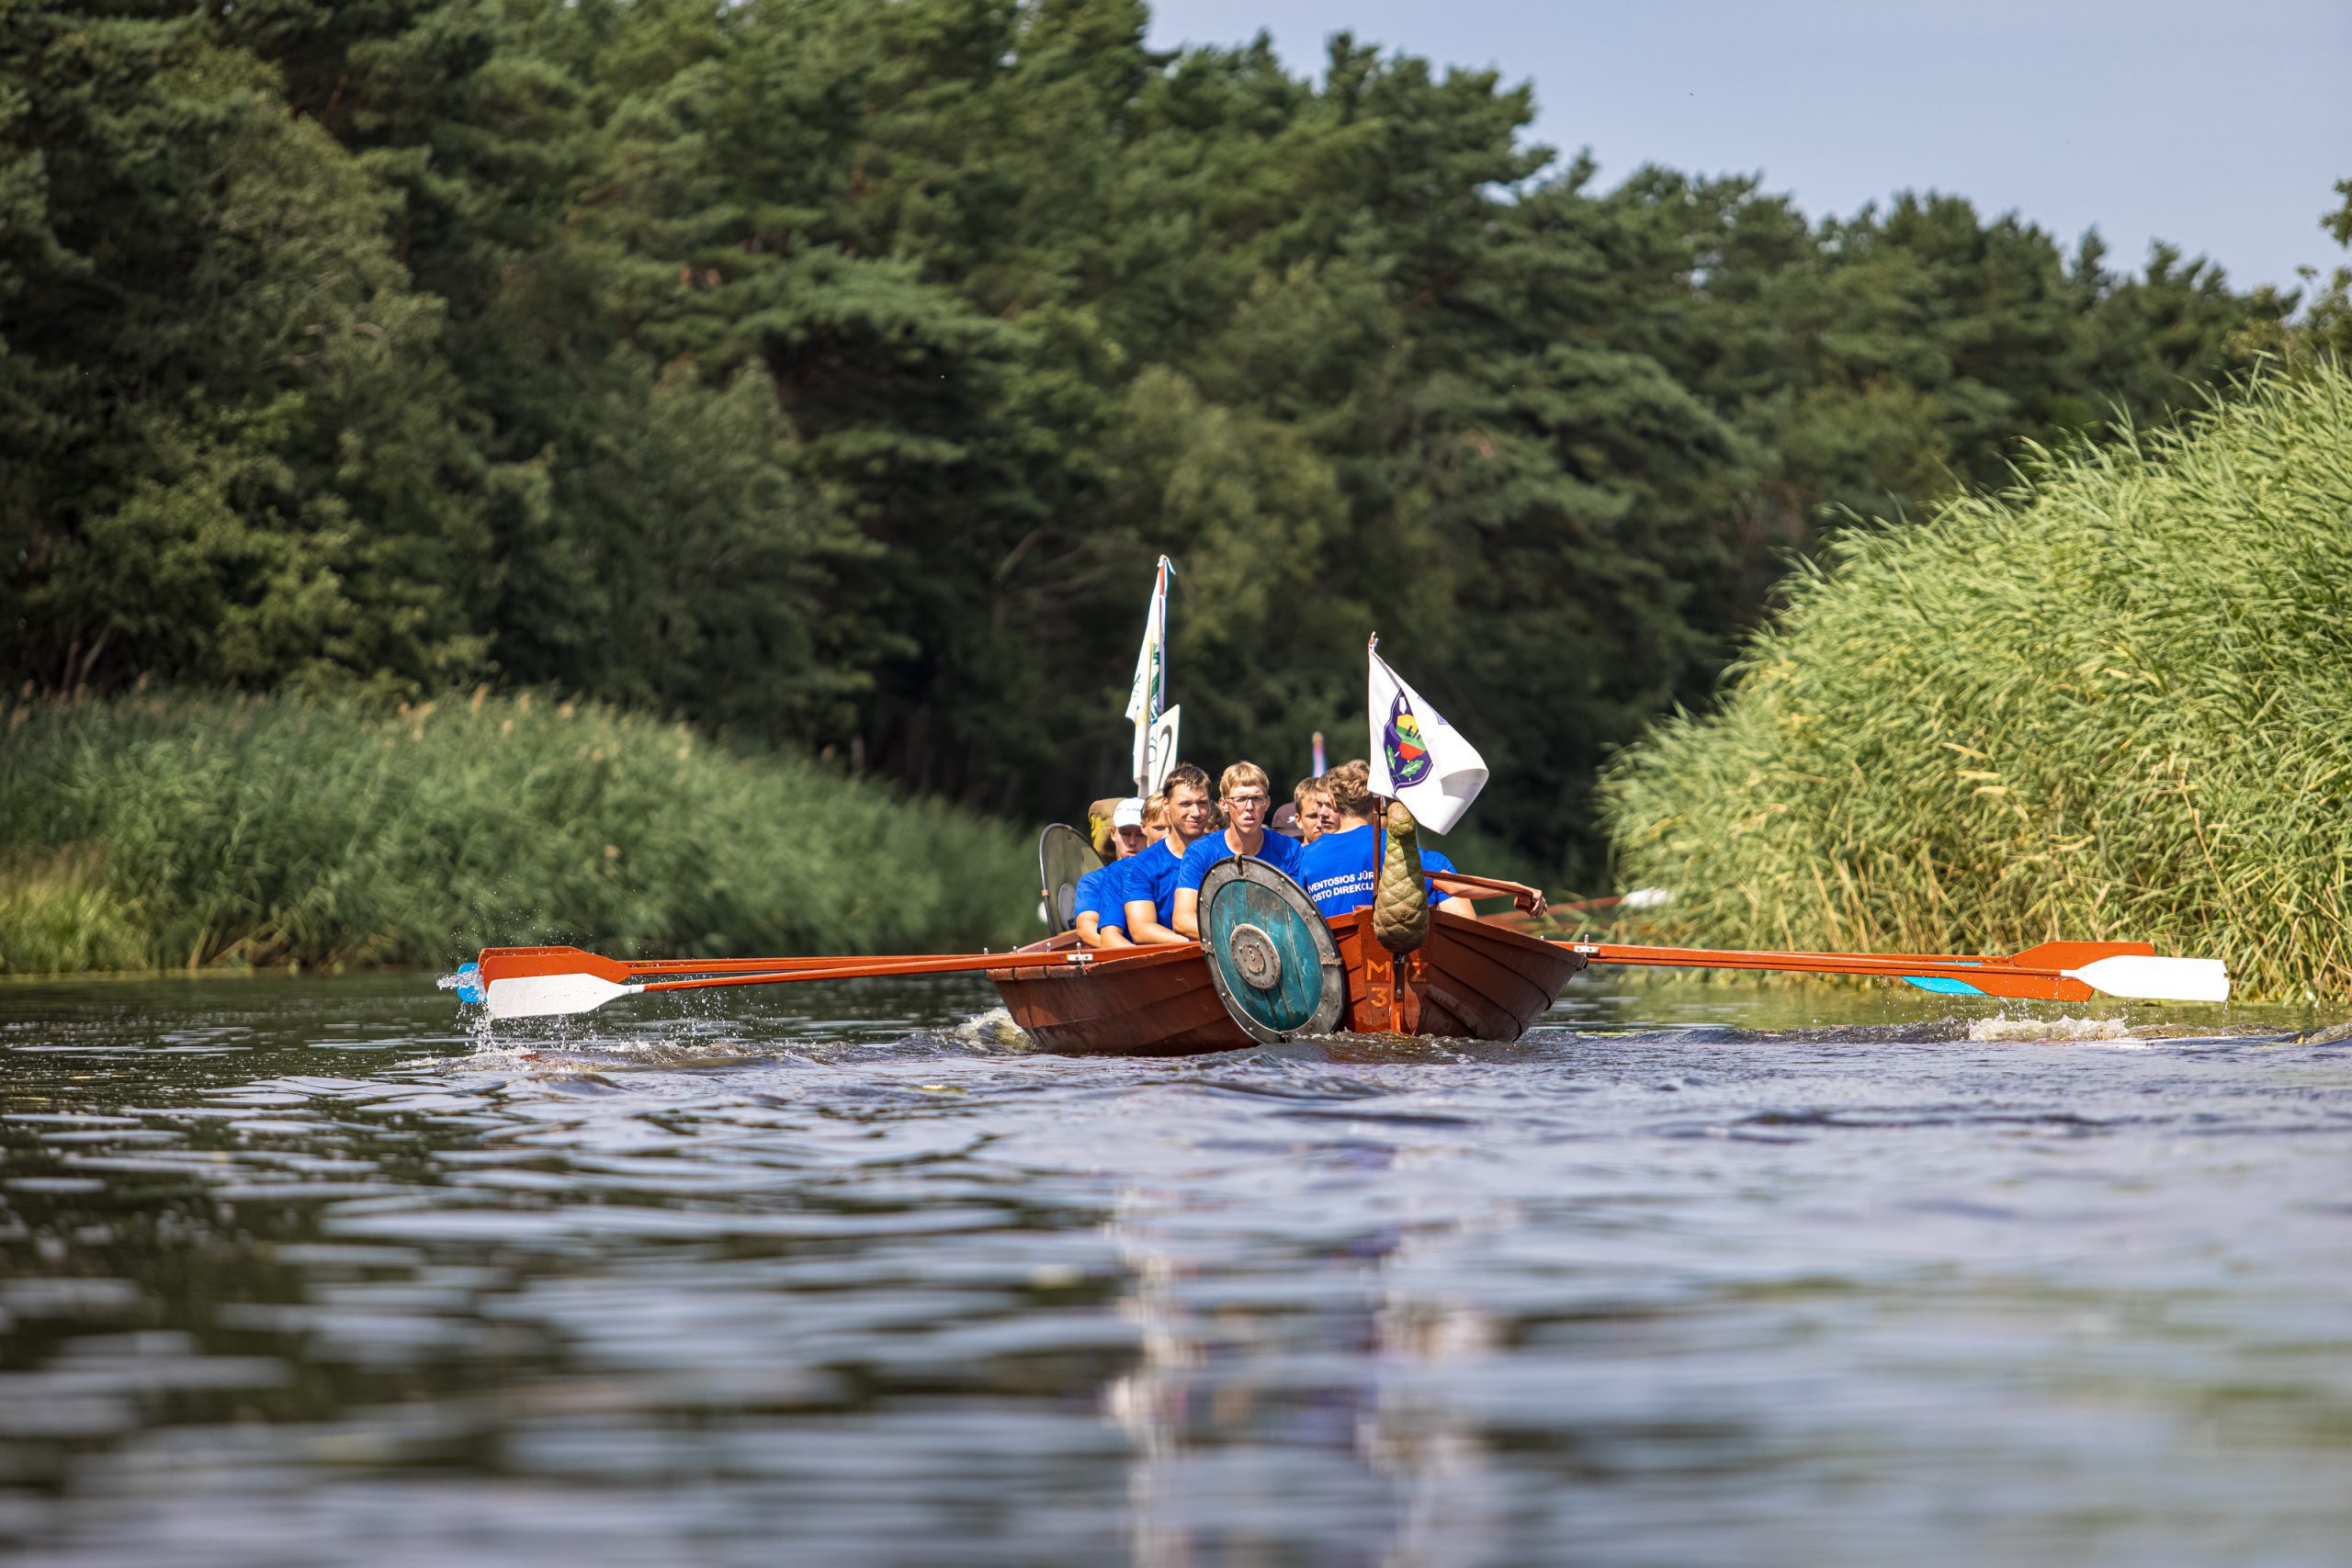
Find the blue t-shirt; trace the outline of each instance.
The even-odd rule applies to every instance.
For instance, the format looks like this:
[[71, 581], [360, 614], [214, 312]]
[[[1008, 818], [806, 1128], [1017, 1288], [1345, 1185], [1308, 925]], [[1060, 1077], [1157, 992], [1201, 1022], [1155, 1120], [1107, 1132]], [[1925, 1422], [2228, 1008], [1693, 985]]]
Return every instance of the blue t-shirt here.
[[1073, 917], [1091, 910], [1098, 914], [1098, 930], [1125, 929], [1124, 905], [1126, 897], [1126, 880], [1125, 870], [1129, 862], [1123, 860], [1107, 863], [1083, 875], [1075, 886]]
[[1130, 902], [1148, 899], [1154, 904], [1158, 921], [1164, 927], [1171, 922], [1173, 892], [1182, 862], [1171, 849], [1172, 840], [1162, 840], [1120, 863], [1125, 872], [1124, 899]]
[[[1372, 903], [1376, 890], [1379, 830], [1369, 825], [1324, 835], [1303, 849], [1300, 869], [1293, 874], [1328, 920]], [[1423, 848], [1420, 856], [1425, 873], [1445, 873], [1456, 870], [1450, 859], [1440, 852]], [[1432, 908], [1446, 896], [1431, 884], [1427, 887]]]
[[[1184, 854], [1173, 889], [1199, 891], [1208, 868], [1237, 854], [1228, 845], [1225, 831], [1215, 831], [1195, 841]], [[1299, 878], [1302, 848], [1295, 840], [1267, 830], [1256, 856], [1295, 880]]]

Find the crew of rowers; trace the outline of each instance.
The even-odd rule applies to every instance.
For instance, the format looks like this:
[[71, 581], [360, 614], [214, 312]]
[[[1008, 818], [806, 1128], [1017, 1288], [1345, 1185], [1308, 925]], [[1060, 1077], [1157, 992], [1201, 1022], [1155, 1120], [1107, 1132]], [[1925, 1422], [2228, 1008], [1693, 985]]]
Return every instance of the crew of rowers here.
[[[1108, 821], [1096, 844], [1109, 862], [1078, 881], [1074, 926], [1081, 941], [1095, 949], [1197, 941], [1200, 890], [1208, 869], [1224, 859], [1245, 854], [1265, 861], [1298, 883], [1327, 919], [1346, 914], [1374, 902], [1381, 848], [1378, 825], [1388, 802], [1369, 789], [1369, 765], [1358, 759], [1297, 784], [1291, 804], [1275, 813], [1267, 773], [1251, 761], [1236, 762], [1223, 771], [1213, 805], [1208, 774], [1195, 764], [1178, 763], [1157, 795], [1097, 803], [1097, 822]], [[1456, 870], [1444, 853], [1424, 847], [1419, 853], [1433, 908], [1463, 916], [1475, 914], [1470, 899], [1442, 888], [1436, 879]], [[1542, 894], [1525, 888], [1517, 903], [1532, 913], [1543, 913]]]

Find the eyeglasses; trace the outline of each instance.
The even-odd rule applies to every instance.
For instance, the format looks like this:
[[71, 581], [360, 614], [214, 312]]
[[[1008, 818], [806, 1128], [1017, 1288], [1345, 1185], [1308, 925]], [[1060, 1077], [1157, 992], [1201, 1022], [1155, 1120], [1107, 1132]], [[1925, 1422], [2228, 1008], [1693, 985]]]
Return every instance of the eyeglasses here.
[[1270, 795], [1261, 793], [1250, 793], [1227, 796], [1227, 804], [1238, 807], [1252, 805], [1264, 806], [1271, 798]]

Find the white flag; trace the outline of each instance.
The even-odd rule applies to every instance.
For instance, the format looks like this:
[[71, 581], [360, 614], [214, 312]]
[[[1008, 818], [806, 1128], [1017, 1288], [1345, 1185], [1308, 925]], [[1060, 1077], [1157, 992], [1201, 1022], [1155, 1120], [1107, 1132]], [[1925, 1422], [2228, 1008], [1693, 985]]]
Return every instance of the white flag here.
[[1178, 749], [1181, 728], [1181, 705], [1169, 706], [1153, 724], [1149, 735], [1146, 770], [1139, 785], [1145, 796], [1158, 794], [1179, 760]]
[[1419, 823], [1437, 834], [1450, 830], [1478, 795], [1487, 778], [1487, 769], [1477, 750], [1376, 656], [1376, 637], [1369, 657], [1368, 714], [1370, 731], [1369, 760], [1371, 791], [1403, 800]]
[[1172, 568], [1166, 556], [1159, 558], [1144, 636], [1140, 646], [1125, 716], [1135, 727], [1132, 772], [1140, 794], [1149, 795], [1150, 741], [1152, 728], [1166, 709], [1167, 687], [1166, 649], [1167, 585]]

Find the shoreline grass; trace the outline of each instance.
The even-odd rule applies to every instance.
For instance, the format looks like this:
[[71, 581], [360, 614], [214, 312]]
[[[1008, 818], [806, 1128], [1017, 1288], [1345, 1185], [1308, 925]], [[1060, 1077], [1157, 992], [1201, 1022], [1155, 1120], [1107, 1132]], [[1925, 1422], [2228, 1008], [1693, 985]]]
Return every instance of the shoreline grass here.
[[721, 746], [685, 728], [597, 706], [479, 695], [383, 712], [355, 704], [167, 694], [13, 706], [0, 722], [0, 974], [449, 964], [483, 945], [571, 941], [624, 953], [869, 952], [1012, 943], [1035, 934], [1029, 847], [1017, 830], [936, 803], [906, 800], [792, 754]]
[[2001, 952], [2056, 937], [2153, 941], [2160, 951], [2223, 957], [2247, 999], [2343, 996], [2352, 989], [2352, 375], [2325, 363], [2296, 377], [2272, 376], [2174, 431], [2035, 460], [2014, 491], [1953, 500], [1923, 523], [1850, 533], [1736, 664], [1716, 712], [1673, 718], [1616, 760], [1604, 778], [1604, 814], [1624, 878], [1677, 891], [1654, 925], [1670, 940], [1755, 946]]

